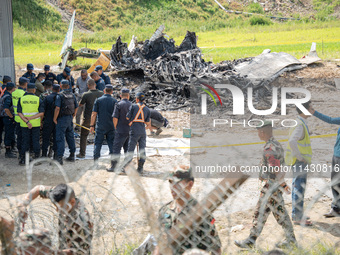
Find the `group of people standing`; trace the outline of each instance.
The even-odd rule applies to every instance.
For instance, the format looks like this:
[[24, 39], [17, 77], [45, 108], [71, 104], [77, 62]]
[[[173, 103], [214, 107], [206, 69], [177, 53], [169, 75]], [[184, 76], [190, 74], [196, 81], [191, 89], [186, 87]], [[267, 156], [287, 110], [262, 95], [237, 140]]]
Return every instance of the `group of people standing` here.
[[[94, 159], [96, 163], [99, 158], [102, 145], [106, 139], [112, 159], [111, 166], [107, 171], [114, 171], [117, 166], [122, 148], [127, 155], [123, 165], [127, 165], [132, 159], [133, 153], [138, 143], [140, 154], [138, 166], [138, 171], [142, 173], [145, 160], [146, 128], [157, 129], [157, 135], [162, 131], [161, 126], [167, 125], [167, 121], [157, 110], [151, 110], [144, 104], [145, 94], [141, 92], [136, 94], [136, 104], [130, 103], [130, 89], [124, 88], [120, 91], [120, 103], [112, 95], [114, 91], [109, 77], [103, 73], [103, 66], [96, 66], [95, 70], [88, 75], [87, 70], [82, 70], [79, 78], [75, 82], [70, 70], [67, 66], [60, 74], [56, 75], [50, 71], [50, 66], [44, 65], [44, 73], [40, 73], [36, 76], [33, 72], [34, 68], [32, 64], [27, 64], [27, 71], [19, 80], [18, 88], [9, 76], [3, 77], [3, 84], [1, 88], [1, 110], [0, 117], [1, 123], [1, 139], [4, 128], [5, 136], [6, 158], [17, 158], [16, 152], [19, 152], [19, 165], [26, 164], [25, 152], [30, 151], [33, 158], [44, 157], [52, 157], [62, 165], [65, 148], [65, 139], [70, 153], [66, 160], [74, 163], [76, 157], [84, 158], [86, 154], [87, 138], [90, 132], [95, 134]], [[80, 130], [80, 147], [79, 154], [75, 155], [76, 149], [74, 134], [74, 117]], [[151, 111], [155, 116], [151, 127]], [[81, 115], [83, 119], [80, 125]]]

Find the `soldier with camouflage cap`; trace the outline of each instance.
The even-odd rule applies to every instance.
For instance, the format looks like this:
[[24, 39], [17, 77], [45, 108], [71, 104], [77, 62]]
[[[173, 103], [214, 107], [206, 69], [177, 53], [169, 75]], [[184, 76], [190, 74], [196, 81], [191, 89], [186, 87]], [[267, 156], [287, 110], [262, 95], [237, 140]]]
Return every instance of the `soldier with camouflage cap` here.
[[292, 223], [284, 204], [284, 200], [282, 194], [282, 190], [289, 194], [290, 194], [290, 189], [284, 181], [284, 173], [277, 171], [265, 171], [271, 167], [275, 167], [280, 168], [284, 163], [284, 151], [280, 143], [273, 137], [272, 128], [272, 121], [263, 121], [262, 125], [258, 126], [258, 135], [260, 139], [266, 142], [263, 150], [263, 154], [261, 164], [262, 167], [259, 178], [264, 184], [261, 191], [259, 200], [257, 204], [253, 218], [253, 225], [248, 238], [242, 241], [235, 241], [235, 245], [242, 248], [251, 248], [255, 246], [256, 240], [261, 233], [271, 211], [272, 212], [277, 222], [281, 225], [285, 232], [286, 240], [275, 245], [280, 248], [285, 248], [297, 245]]
[[18, 240], [14, 241], [13, 235], [14, 231], [14, 220], [7, 220], [4, 218], [0, 217], [0, 231], [2, 250], [5, 254], [21, 255], [32, 254], [36, 255], [59, 254], [65, 254], [63, 255], [74, 254], [70, 249], [66, 249], [61, 251], [56, 251], [52, 245], [51, 237], [50, 232], [46, 229], [31, 229], [20, 233]]
[[65, 184], [60, 184], [54, 187], [39, 185], [34, 188], [27, 194], [19, 207], [21, 220], [25, 219], [27, 216], [26, 206], [28, 206], [32, 200], [36, 199], [39, 196], [44, 199], [50, 199], [56, 208], [59, 215], [58, 226], [59, 224], [59, 249], [72, 249], [74, 253], [72, 254], [83, 255], [87, 255], [91, 254], [91, 246], [93, 231], [93, 224], [91, 220], [90, 215], [83, 202], [75, 196], [73, 189], [69, 186]]
[[[161, 224], [165, 229], [166, 232], [175, 227], [180, 227], [182, 223], [178, 219], [179, 217], [192, 214], [192, 208], [198, 203], [196, 199], [192, 197], [191, 193], [190, 193], [194, 183], [194, 179], [188, 166], [180, 166], [173, 172], [172, 172], [168, 178], [173, 199], [172, 201], [164, 205], [159, 211], [159, 216], [158, 218]], [[214, 223], [215, 219], [211, 215], [198, 226], [191, 232], [185, 240], [176, 247], [174, 254], [181, 254], [187, 250], [194, 248], [202, 249], [213, 254], [221, 254], [221, 243]], [[154, 254], [160, 254], [157, 247]]]

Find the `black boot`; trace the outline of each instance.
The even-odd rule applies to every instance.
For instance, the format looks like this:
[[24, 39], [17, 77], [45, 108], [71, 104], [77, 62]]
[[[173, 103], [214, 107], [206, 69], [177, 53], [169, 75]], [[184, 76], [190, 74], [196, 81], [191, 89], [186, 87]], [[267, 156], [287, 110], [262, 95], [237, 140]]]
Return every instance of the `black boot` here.
[[57, 156], [56, 161], [61, 165], [63, 165], [63, 157], [61, 156]]
[[5, 157], [8, 158], [17, 158], [16, 154], [13, 153], [10, 147], [6, 147]]
[[13, 153], [17, 153], [18, 151], [18, 150], [15, 145], [11, 147], [11, 150]]
[[145, 162], [143, 162], [139, 161], [138, 164], [137, 172], [140, 174], [144, 173], [143, 172], [143, 166]]
[[19, 161], [19, 165], [25, 165], [25, 156], [24, 155], [20, 155]]
[[47, 157], [47, 151], [42, 151], [42, 156], [40, 157]]
[[117, 161], [115, 160], [111, 160], [111, 164], [110, 168], [105, 169], [109, 172], [114, 172], [117, 164]]
[[73, 162], [75, 161], [75, 153], [70, 153], [69, 157], [65, 159], [68, 161]]
[[241, 248], [247, 248], [245, 249], [254, 248], [256, 240], [256, 238], [252, 237], [248, 237], [248, 238], [242, 241], [235, 240], [235, 245]]

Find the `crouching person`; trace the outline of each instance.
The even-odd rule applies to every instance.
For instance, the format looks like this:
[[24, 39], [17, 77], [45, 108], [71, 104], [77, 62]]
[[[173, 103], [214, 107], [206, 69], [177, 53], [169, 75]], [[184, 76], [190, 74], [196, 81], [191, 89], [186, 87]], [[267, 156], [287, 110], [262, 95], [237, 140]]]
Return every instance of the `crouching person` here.
[[73, 254], [89, 255], [90, 253], [93, 230], [93, 225], [89, 213], [85, 207], [84, 203], [76, 197], [72, 188], [65, 184], [60, 184], [54, 187], [40, 185], [32, 189], [25, 197], [20, 206], [21, 218], [23, 219], [27, 218], [26, 206], [28, 206], [32, 200], [36, 199], [39, 196], [44, 199], [50, 199], [59, 215], [59, 219], [58, 223], [59, 227], [59, 250], [69, 249], [73, 250]]
[[0, 233], [2, 249], [3, 254], [10, 255], [25, 255], [29, 254], [40, 255], [55, 254], [62, 255], [60, 254], [69, 255], [74, 254], [71, 249], [61, 250], [54, 251], [56, 250], [52, 246], [51, 236], [49, 231], [46, 229], [31, 229], [20, 233], [19, 238], [15, 241], [13, 236], [14, 230], [14, 220], [7, 220], [0, 216]]

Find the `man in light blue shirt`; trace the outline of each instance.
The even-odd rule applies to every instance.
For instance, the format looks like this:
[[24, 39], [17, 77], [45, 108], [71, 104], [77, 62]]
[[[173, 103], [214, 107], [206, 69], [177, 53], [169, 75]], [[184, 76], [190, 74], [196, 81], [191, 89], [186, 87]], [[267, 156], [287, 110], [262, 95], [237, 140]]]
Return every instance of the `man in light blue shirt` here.
[[[334, 152], [332, 160], [331, 184], [332, 193], [333, 195], [333, 199], [330, 212], [323, 215], [327, 218], [336, 217], [340, 217], [340, 127], [337, 132], [337, 135], [336, 142], [334, 146]], [[340, 117], [334, 118], [330, 117], [318, 112], [313, 109], [309, 110], [313, 115], [321, 120], [330, 124], [336, 124], [340, 125]]]
[[[77, 99], [78, 105], [81, 100], [83, 94], [88, 91], [87, 80], [88, 82], [89, 78], [86, 68], [81, 71], [81, 76], [77, 79], [76, 84], [78, 91], [75, 92], [75, 95]], [[81, 116], [82, 115], [84, 110], [84, 106], [79, 106], [76, 117], [76, 122], [79, 126], [80, 122]], [[80, 130], [80, 128], [78, 126], [74, 129], [79, 130]]]

